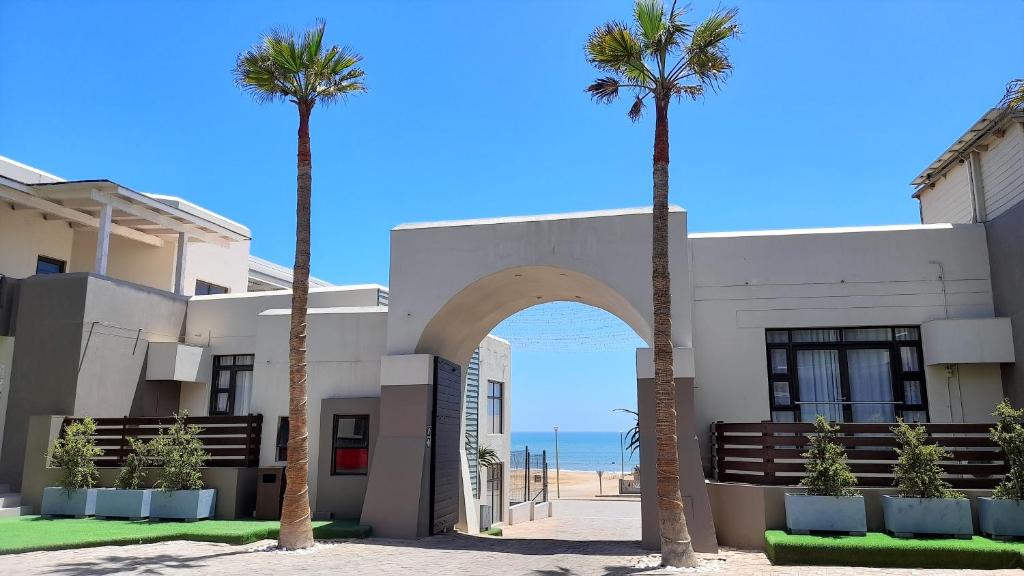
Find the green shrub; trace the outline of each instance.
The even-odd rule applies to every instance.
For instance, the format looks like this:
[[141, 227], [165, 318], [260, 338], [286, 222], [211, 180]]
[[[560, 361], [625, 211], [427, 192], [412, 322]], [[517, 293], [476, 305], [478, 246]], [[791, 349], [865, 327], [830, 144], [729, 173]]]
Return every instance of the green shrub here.
[[991, 437], [1002, 449], [1005, 455], [1008, 471], [1003, 480], [994, 491], [993, 497], [1003, 499], [1024, 500], [1024, 424], [1024, 409], [1014, 409], [1005, 398], [997, 407], [993, 415], [998, 419], [995, 428], [991, 429]]
[[808, 495], [823, 496], [853, 496], [858, 493], [851, 488], [857, 484], [857, 480], [848, 466], [844, 447], [837, 442], [839, 426], [830, 424], [823, 416], [818, 415], [814, 424], [815, 432], [810, 438], [810, 450], [801, 455], [808, 460], [805, 465], [806, 473], [799, 485], [806, 487]]
[[197, 436], [203, 431], [199, 426], [186, 423], [187, 411], [180, 414], [175, 414], [175, 423], [167, 429], [161, 430], [159, 436], [152, 441], [153, 458], [162, 468], [160, 478], [156, 485], [163, 490], [195, 490], [202, 489], [204, 485], [201, 473], [201, 468], [209, 457], [203, 448], [202, 442]]
[[145, 475], [144, 467], [151, 465], [153, 447], [150, 443], [141, 441], [129, 436], [128, 441], [131, 452], [125, 457], [115, 483], [115, 488], [126, 490], [139, 490]]
[[952, 490], [950, 484], [941, 478], [944, 472], [937, 462], [951, 458], [951, 454], [935, 444], [926, 444], [926, 429], [922, 426], [910, 426], [900, 418], [897, 426], [892, 428], [899, 446], [896, 450], [898, 457], [897, 463], [894, 467], [895, 484], [901, 497], [918, 498], [964, 498], [962, 493]]
[[102, 455], [103, 451], [96, 446], [93, 438], [96, 428], [95, 422], [90, 418], [86, 418], [73, 422], [65, 427], [60, 437], [55, 440], [48, 451], [50, 465], [61, 469], [61, 476], [59, 485], [67, 491], [90, 488], [96, 485], [99, 475], [95, 465], [93, 459]]

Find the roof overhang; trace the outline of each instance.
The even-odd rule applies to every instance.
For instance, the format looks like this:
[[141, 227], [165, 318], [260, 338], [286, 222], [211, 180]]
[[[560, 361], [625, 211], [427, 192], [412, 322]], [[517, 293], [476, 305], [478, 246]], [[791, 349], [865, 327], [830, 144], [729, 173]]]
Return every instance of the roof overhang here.
[[915, 187], [914, 198], [919, 198], [921, 193], [941, 178], [955, 165], [966, 160], [971, 151], [981, 144], [990, 135], [998, 135], [1011, 121], [1024, 121], [1024, 112], [1008, 110], [1004, 108], [993, 108], [987, 112], [922, 172], [913, 179], [911, 185]]
[[105, 206], [111, 206], [111, 233], [152, 246], [164, 246], [165, 237], [184, 234], [192, 241], [205, 242], [225, 247], [234, 242], [247, 240], [251, 237], [247, 228], [177, 198], [154, 196], [140, 193], [108, 180], [91, 180], [28, 184], [0, 176], [0, 202], [7, 202], [16, 210], [21, 209], [41, 212], [46, 220], [65, 220], [74, 228], [99, 229], [99, 215]]

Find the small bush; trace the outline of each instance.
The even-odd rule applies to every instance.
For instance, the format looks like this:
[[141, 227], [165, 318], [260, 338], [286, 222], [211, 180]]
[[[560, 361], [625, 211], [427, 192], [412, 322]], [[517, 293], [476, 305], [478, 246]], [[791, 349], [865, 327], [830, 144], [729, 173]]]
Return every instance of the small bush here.
[[940, 477], [945, 473], [937, 462], [951, 458], [951, 454], [935, 444], [926, 444], [926, 429], [922, 426], [910, 426], [900, 418], [897, 426], [892, 428], [899, 446], [896, 450], [898, 457], [897, 463], [894, 467], [895, 484], [901, 497], [916, 498], [964, 498], [963, 494], [951, 489], [951, 485]]
[[85, 418], [74, 422], [65, 427], [60, 437], [55, 440], [48, 451], [48, 457], [51, 465], [61, 469], [61, 476], [59, 485], [68, 491], [94, 487], [98, 481], [99, 475], [95, 465], [93, 459], [102, 455], [103, 451], [96, 446], [93, 438], [96, 428], [95, 422], [90, 418]]
[[115, 488], [126, 490], [139, 490], [145, 475], [144, 467], [151, 465], [153, 447], [150, 443], [141, 441], [129, 436], [128, 441], [131, 452], [124, 458], [120, 471], [115, 481]]
[[157, 486], [165, 491], [182, 490], [198, 490], [204, 487], [201, 472], [201, 468], [209, 457], [203, 448], [203, 444], [198, 437], [202, 430], [199, 426], [186, 423], [187, 411], [180, 414], [175, 414], [175, 423], [167, 429], [161, 431], [159, 436], [152, 441], [154, 459], [162, 468], [160, 478], [157, 482]]
[[1008, 471], [1003, 480], [994, 491], [993, 497], [1003, 499], [1024, 500], [1024, 424], [1024, 409], [1014, 409], [1005, 398], [997, 407], [993, 415], [998, 419], [995, 428], [991, 429], [991, 437], [1002, 449], [1005, 455]]
[[823, 496], [853, 496], [858, 493], [851, 488], [857, 484], [857, 479], [850, 470], [844, 448], [836, 440], [839, 427], [831, 424], [822, 416], [818, 415], [814, 424], [815, 432], [810, 438], [810, 450], [801, 455], [808, 460], [805, 465], [806, 473], [799, 485], [806, 487], [808, 495]]

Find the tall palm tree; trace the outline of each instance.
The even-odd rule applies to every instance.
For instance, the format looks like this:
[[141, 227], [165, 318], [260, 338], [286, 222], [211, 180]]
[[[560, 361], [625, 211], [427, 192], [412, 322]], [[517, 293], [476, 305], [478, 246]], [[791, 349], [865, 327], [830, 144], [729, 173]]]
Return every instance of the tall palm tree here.
[[605, 103], [614, 102], [623, 88], [635, 95], [627, 116], [635, 122], [640, 118], [648, 102], [652, 100], [655, 110], [655, 124], [653, 166], [653, 212], [652, 281], [653, 285], [657, 494], [661, 535], [662, 564], [670, 566], [696, 566], [696, 560], [684, 516], [679, 484], [673, 358], [671, 335], [671, 303], [668, 242], [669, 150], [668, 109], [672, 99], [698, 99], [725, 80], [732, 68], [725, 43], [739, 34], [736, 9], [719, 10], [695, 27], [683, 22], [685, 9], [677, 9], [674, 2], [667, 12], [661, 0], [636, 0], [632, 23], [609, 22], [594, 30], [587, 41], [586, 50], [589, 62], [607, 75], [594, 81], [587, 89], [595, 100]]
[[1024, 78], [1019, 78], [1013, 80], [1007, 84], [1004, 96], [1000, 102], [1000, 106], [1013, 110], [1024, 110]]
[[362, 57], [349, 48], [323, 44], [325, 22], [321, 21], [300, 36], [282, 31], [273, 31], [262, 38], [260, 42], [238, 56], [234, 69], [235, 82], [260, 103], [288, 100], [298, 107], [296, 239], [293, 273], [289, 344], [289, 430], [286, 475], [287, 481], [281, 517], [279, 545], [286, 549], [307, 548], [313, 544], [308, 493], [308, 454], [306, 364], [306, 329], [310, 252], [310, 220], [312, 187], [309, 124], [311, 113], [317, 104], [324, 106], [341, 100], [348, 94], [366, 91], [363, 82], [364, 73], [357, 65]]

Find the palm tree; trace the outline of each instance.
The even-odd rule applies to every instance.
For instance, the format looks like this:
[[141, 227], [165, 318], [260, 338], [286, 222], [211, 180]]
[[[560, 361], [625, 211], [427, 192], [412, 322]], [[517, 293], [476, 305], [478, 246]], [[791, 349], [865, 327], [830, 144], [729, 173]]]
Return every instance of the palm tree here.
[[313, 544], [308, 493], [308, 452], [306, 370], [306, 327], [310, 250], [310, 220], [312, 187], [309, 124], [311, 112], [317, 104], [324, 106], [342, 100], [347, 94], [365, 91], [363, 71], [357, 66], [362, 57], [348, 48], [335, 45], [324, 47], [325, 21], [319, 22], [300, 36], [282, 31], [271, 31], [255, 45], [238, 56], [233, 72], [236, 84], [261, 103], [286, 100], [296, 104], [298, 112], [296, 239], [293, 273], [289, 344], [289, 430], [286, 475], [287, 485], [282, 509], [279, 544], [284, 549], [308, 548]]
[[662, 546], [662, 564], [669, 566], [696, 566], [696, 559], [684, 518], [679, 485], [673, 356], [671, 336], [671, 305], [668, 244], [669, 146], [668, 110], [672, 99], [700, 98], [709, 90], [715, 90], [732, 69], [725, 42], [739, 34], [736, 9], [719, 10], [695, 27], [683, 21], [685, 9], [677, 9], [675, 2], [667, 12], [661, 0], [636, 0], [633, 23], [609, 22], [594, 30], [586, 42], [588, 61], [607, 75], [594, 81], [587, 90], [596, 101], [607, 103], [614, 101], [624, 88], [635, 95], [627, 116], [635, 122], [641, 117], [648, 101], [653, 101], [655, 112], [653, 168], [653, 223], [652, 269], [654, 329], [656, 459], [658, 504]]
[[1013, 80], [1007, 84], [1004, 96], [1000, 102], [1000, 107], [1005, 107], [1011, 110], [1024, 110], [1024, 78], [1019, 78]]
[[626, 444], [625, 448], [630, 451], [631, 456], [640, 448], [639, 417], [638, 411], [622, 408], [616, 408], [614, 411], [632, 414], [634, 418], [634, 424], [625, 432]]

